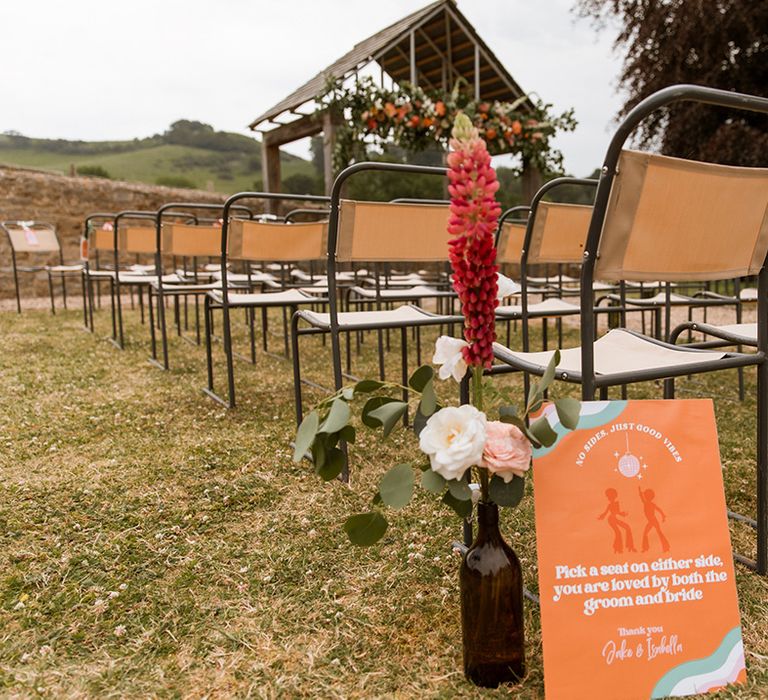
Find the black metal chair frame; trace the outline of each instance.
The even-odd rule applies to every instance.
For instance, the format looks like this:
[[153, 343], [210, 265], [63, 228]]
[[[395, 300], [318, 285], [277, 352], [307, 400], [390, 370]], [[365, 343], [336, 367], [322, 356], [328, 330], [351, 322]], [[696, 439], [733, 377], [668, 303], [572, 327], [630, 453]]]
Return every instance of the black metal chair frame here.
[[[12, 267], [17, 313], [21, 314], [22, 310], [20, 294], [19, 272], [35, 274], [43, 271], [47, 272], [49, 294], [51, 305], [51, 313], [55, 315], [56, 311], [55, 304], [55, 296], [53, 282], [53, 274], [48, 265], [41, 265], [19, 267], [17, 263], [17, 254], [10, 235], [7, 225], [19, 223], [16, 221], [1, 221], [0, 226], [6, 234], [11, 252]], [[58, 245], [59, 266], [65, 267], [61, 242], [55, 225], [45, 222], [34, 221], [35, 225], [48, 227], [53, 233]], [[62, 298], [64, 309], [67, 309], [66, 275], [71, 272], [59, 271], [62, 287]], [[81, 274], [81, 270], [71, 270], [72, 273]], [[56, 251], [44, 251], [49, 255]]]
[[[241, 192], [228, 197], [222, 208], [221, 251], [221, 280], [222, 284], [220, 300], [209, 293], [204, 297], [204, 311], [207, 371], [207, 384], [203, 389], [203, 393], [228, 408], [234, 408], [236, 404], [234, 369], [234, 354], [232, 341], [230, 308], [249, 308], [254, 309], [256, 305], [230, 298], [227, 279], [228, 247], [228, 239], [231, 211], [238, 201], [250, 199], [274, 201], [311, 202], [327, 204], [329, 200], [327, 196], [261, 192]], [[227, 397], [225, 398], [216, 393], [214, 386], [214, 372], [212, 342], [212, 319], [214, 310], [222, 310], [222, 336], [227, 372]], [[260, 303], [258, 307], [262, 309], [262, 321], [265, 343], [267, 330], [266, 319], [268, 308], [287, 308], [285, 303], [276, 301], [274, 305]], [[298, 308], [290, 303], [287, 307], [292, 313]], [[288, 338], [286, 327], [285, 340], [286, 352], [288, 352]], [[320, 296], [315, 303], [324, 304], [324, 299]]]
[[[625, 142], [640, 122], [659, 109], [679, 101], [690, 101], [723, 107], [768, 113], [768, 99], [694, 85], [679, 85], [660, 90], [639, 103], [625, 118], [611, 139], [600, 174], [593, 211], [583, 255], [580, 300], [581, 372], [555, 370], [557, 380], [581, 384], [583, 400], [593, 400], [598, 389], [604, 398], [608, 387], [661, 379], [665, 380], [665, 398], [674, 398], [674, 377], [755, 365], [757, 369], [757, 518], [749, 523], [757, 530], [757, 554], [755, 560], [734, 553], [735, 560], [764, 575], [768, 574], [768, 364], [766, 360], [768, 349], [768, 269], [764, 261], [758, 277], [758, 334], [757, 351], [753, 354], [728, 353], [716, 361], [711, 359], [672, 367], [621, 372], [604, 375], [595, 375], [594, 358], [595, 320], [593, 310], [592, 286], [600, 241], [618, 161]], [[540, 375], [544, 372], [542, 366], [523, 360], [514, 360], [514, 369]], [[680, 351], [683, 348], [629, 331], [649, 342]]]

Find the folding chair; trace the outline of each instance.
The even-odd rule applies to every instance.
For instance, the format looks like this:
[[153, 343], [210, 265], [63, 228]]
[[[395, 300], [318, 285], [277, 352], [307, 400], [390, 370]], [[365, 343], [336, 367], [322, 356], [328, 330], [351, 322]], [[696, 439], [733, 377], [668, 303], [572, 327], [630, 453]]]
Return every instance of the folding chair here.
[[[201, 211], [223, 211], [224, 204], [190, 203], [169, 203], [160, 207], [154, 215], [153, 240], [154, 269], [159, 273], [148, 281], [148, 292], [151, 340], [151, 352], [150, 363], [161, 369], [169, 370], [169, 349], [165, 310], [166, 299], [173, 299], [178, 335], [182, 337], [179, 298], [183, 296], [185, 303], [185, 327], [188, 327], [186, 312], [186, 301], [189, 296], [194, 297], [195, 307], [196, 345], [200, 343], [199, 299], [212, 290], [220, 289], [222, 285], [221, 276], [214, 277], [212, 282], [200, 282], [199, 258], [212, 258], [220, 255], [221, 237], [221, 223], [217, 218], [203, 224], [197, 213]], [[229, 280], [228, 284], [234, 288], [251, 288], [254, 282], [249, 267], [244, 282]], [[161, 335], [162, 363], [158, 358], [153, 295], [157, 303], [157, 320]], [[164, 275], [163, 256], [172, 256], [176, 275]], [[245, 206], [235, 206], [231, 209], [251, 219], [254, 213]], [[176, 264], [178, 258], [182, 259], [183, 269], [179, 270]], [[187, 267], [187, 258], [193, 260], [191, 273]], [[252, 327], [253, 321], [252, 315], [249, 319]]]
[[[371, 162], [363, 162], [348, 167], [339, 174], [333, 185], [327, 247], [327, 275], [329, 290], [329, 312], [324, 314], [302, 309], [294, 313], [291, 328], [297, 425], [301, 422], [303, 415], [301, 383], [313, 384], [301, 378], [299, 339], [303, 335], [330, 334], [335, 389], [341, 388], [344, 376], [341, 357], [341, 334], [347, 333], [347, 350], [349, 354], [349, 333], [371, 330], [401, 329], [401, 364], [403, 384], [408, 385], [408, 329], [447, 324], [464, 324], [461, 316], [436, 314], [409, 304], [392, 309], [376, 309], [368, 311], [344, 311], [339, 308], [337, 269], [340, 264], [416, 262], [445, 262], [447, 254], [449, 208], [445, 203], [425, 204], [411, 200], [407, 202], [365, 202], [340, 199], [342, 187], [349, 177], [362, 171], [377, 170], [438, 175], [445, 178], [446, 168]], [[379, 347], [380, 377], [383, 370], [383, 349], [380, 340]]]
[[[323, 221], [287, 224], [279, 221], [262, 221], [237, 219], [230, 217], [236, 202], [246, 199], [327, 203], [329, 198], [321, 196], [255, 192], [243, 192], [230, 196], [223, 206], [220, 248], [221, 288], [208, 291], [204, 304], [207, 370], [207, 385], [202, 392], [228, 408], [234, 408], [236, 404], [234, 372], [234, 356], [230, 315], [231, 309], [262, 310], [263, 348], [267, 353], [268, 310], [278, 308], [292, 313], [301, 306], [323, 305], [328, 302], [322, 289], [291, 288], [269, 293], [229, 294], [229, 260], [237, 260], [262, 264], [279, 262], [277, 269], [284, 269], [284, 264], [302, 261], [318, 260], [322, 257], [328, 224]], [[226, 399], [215, 392], [212, 344], [212, 320], [215, 309], [222, 312], [222, 337], [227, 369], [228, 394]], [[284, 315], [284, 344], [286, 355], [289, 354], [287, 320]]]
[[[58, 273], [62, 286], [63, 309], [67, 310], [67, 299], [66, 276], [74, 274], [80, 276], [82, 272], [82, 263], [65, 264], [61, 244], [55, 227], [49, 223], [30, 221], [2, 221], [0, 227], [5, 231], [10, 245], [17, 313], [22, 311], [20, 295], [19, 273], [35, 274], [44, 271], [47, 275], [52, 314], [56, 313], [53, 275]], [[40, 254], [57, 254], [58, 265], [43, 265], [19, 266], [17, 260], [19, 254], [35, 255]]]
[[[583, 254], [580, 301], [581, 347], [564, 350], [554, 376], [559, 380], [581, 384], [583, 400], [593, 400], [597, 389], [607, 399], [607, 387], [755, 365], [757, 369], [757, 518], [747, 520], [757, 531], [756, 560], [736, 554], [735, 559], [764, 575], [768, 572], [768, 365], [765, 360], [768, 347], [768, 169], [730, 167], [623, 150], [626, 139], [642, 120], [657, 110], [675, 102], [686, 101], [768, 113], [768, 99], [697, 86], [682, 85], [664, 89], [643, 100], [624, 119], [611, 141], [604, 160]], [[591, 284], [596, 276], [609, 281], [701, 281], [728, 279], [758, 274], [758, 306], [757, 351], [753, 354], [684, 348], [623, 329], [613, 329], [596, 341]], [[541, 375], [553, 353], [526, 353], [495, 346], [496, 358], [514, 369]], [[674, 383], [665, 381], [665, 397], [674, 397]]]

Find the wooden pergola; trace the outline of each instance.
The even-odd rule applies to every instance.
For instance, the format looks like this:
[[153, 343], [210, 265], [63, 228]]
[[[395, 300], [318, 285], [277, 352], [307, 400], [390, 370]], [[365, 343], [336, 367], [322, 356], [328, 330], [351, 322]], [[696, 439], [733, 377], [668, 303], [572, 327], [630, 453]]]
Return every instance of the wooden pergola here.
[[[315, 117], [315, 98], [323, 92], [330, 80], [342, 82], [364, 70], [379, 69], [382, 85], [386, 74], [395, 83], [406, 81], [428, 90], [448, 92], [460, 78], [473, 87], [475, 100], [513, 102], [526, 94], [499, 61], [458, 8], [454, 0], [437, 0], [357, 44], [347, 53], [285, 98], [253, 120], [249, 127], [262, 133], [262, 165], [264, 186], [267, 191], [279, 192], [281, 183], [279, 146], [320, 133], [324, 135], [325, 187], [328, 194], [333, 181], [333, 151], [335, 143], [335, 121], [338, 117], [327, 112]], [[524, 162], [523, 191], [528, 201], [540, 184], [540, 175], [528, 164]], [[533, 107], [527, 98], [519, 108], [524, 111]]]

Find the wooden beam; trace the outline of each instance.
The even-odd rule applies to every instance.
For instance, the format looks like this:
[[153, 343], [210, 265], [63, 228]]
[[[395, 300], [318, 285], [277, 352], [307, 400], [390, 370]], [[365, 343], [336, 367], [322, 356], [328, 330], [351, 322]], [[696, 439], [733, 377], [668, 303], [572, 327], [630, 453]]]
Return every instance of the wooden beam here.
[[278, 146], [320, 133], [323, 129], [322, 122], [317, 120], [314, 115], [308, 115], [301, 118], [263, 133], [263, 144], [270, 146]]
[[[268, 145], [265, 139], [262, 143], [262, 169], [263, 189], [267, 192], [281, 192], [281, 173], [280, 150], [278, 145]], [[268, 213], [277, 213], [278, 207], [278, 202], [273, 200], [268, 200], [266, 204]]]
[[323, 116], [323, 142], [324, 164], [324, 176], [325, 194], [330, 196], [335, 174], [333, 163], [333, 159], [336, 141], [336, 125], [338, 120], [336, 115], [331, 114], [330, 110], [326, 110]]
[[417, 74], [416, 59], [415, 31], [411, 31], [410, 36], [410, 81], [413, 86], [417, 86], [418, 82]]
[[474, 60], [474, 76], [475, 96], [475, 100], [478, 101], [480, 100], [480, 53], [479, 46], [475, 43]]

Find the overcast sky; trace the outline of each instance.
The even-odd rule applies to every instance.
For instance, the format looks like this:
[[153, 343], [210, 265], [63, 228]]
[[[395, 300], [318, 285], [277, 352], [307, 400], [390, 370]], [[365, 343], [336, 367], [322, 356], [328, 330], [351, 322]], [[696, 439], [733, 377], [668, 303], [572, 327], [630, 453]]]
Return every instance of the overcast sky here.
[[[381, 3], [350, 0], [136, 0], [127, 3], [104, 0], [1, 0], [0, 8], [3, 66], [0, 70], [0, 131], [15, 130], [29, 136], [91, 140], [126, 139], [162, 132], [177, 118], [205, 121], [218, 129], [247, 133], [248, 122], [350, 49], [357, 42], [426, 4], [429, 0], [387, 0]], [[613, 32], [597, 34], [589, 22], [577, 19], [571, 11], [574, 0], [458, 0], [458, 6], [524, 90], [536, 93], [559, 110], [574, 106], [579, 124], [576, 132], [559, 137], [557, 144], [564, 153], [567, 171], [584, 176], [601, 162], [613, 119], [622, 101], [616, 84], [621, 58], [612, 52]], [[306, 157], [306, 142], [288, 149]]]

